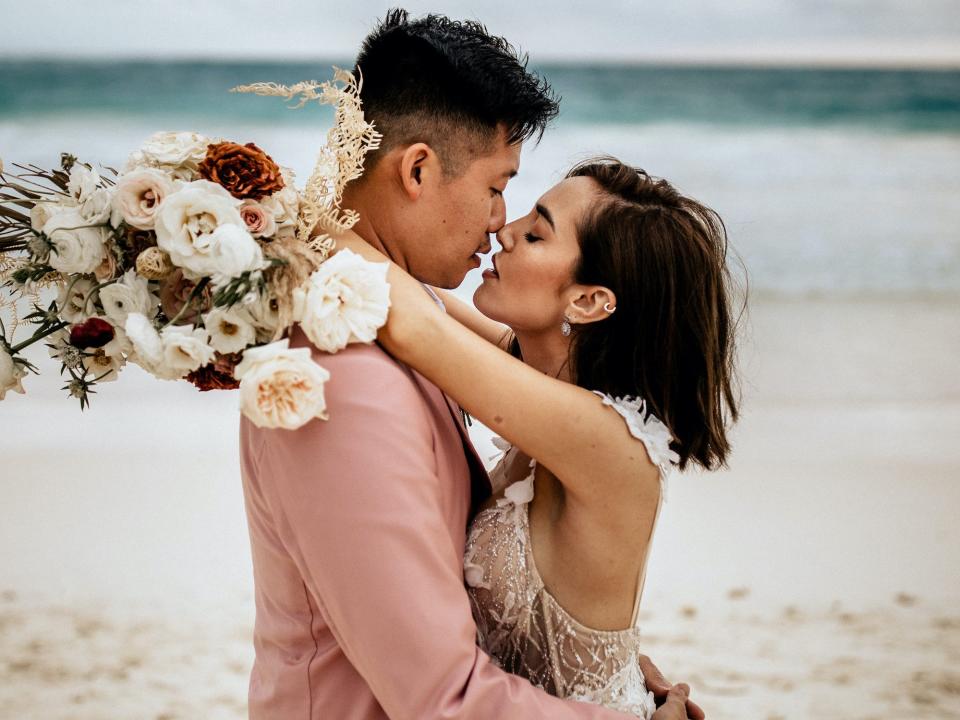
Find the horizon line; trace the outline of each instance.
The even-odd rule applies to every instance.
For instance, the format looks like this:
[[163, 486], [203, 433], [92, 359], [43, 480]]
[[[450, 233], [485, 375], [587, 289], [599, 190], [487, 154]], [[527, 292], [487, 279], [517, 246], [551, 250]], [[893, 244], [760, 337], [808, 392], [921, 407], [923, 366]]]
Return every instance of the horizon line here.
[[[720, 54], [712, 55], [683, 55], [672, 53], [662, 55], [618, 56], [602, 55], [577, 57], [543, 54], [529, 64], [533, 66], [614, 66], [704, 67], [757, 69], [768, 68], [799, 69], [817, 69], [960, 70], [960, 56], [899, 57], [881, 56], [864, 57], [836, 56], [781, 55], [777, 56]], [[67, 62], [206, 63], [217, 64], [240, 63], [313, 63], [352, 64], [352, 58], [332, 56], [280, 55], [205, 55], [172, 53], [167, 55], [144, 54], [42, 53], [4, 53], [0, 50], [0, 61], [35, 62]]]

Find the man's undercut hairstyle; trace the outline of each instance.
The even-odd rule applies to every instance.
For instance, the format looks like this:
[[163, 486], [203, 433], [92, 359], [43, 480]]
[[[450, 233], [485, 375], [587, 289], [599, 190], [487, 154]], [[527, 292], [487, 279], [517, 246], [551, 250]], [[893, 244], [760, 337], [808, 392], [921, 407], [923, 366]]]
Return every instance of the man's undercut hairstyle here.
[[490, 35], [482, 24], [472, 21], [455, 21], [437, 14], [411, 20], [407, 11], [393, 8], [363, 42], [353, 73], [363, 82], [361, 93], [365, 115], [384, 136], [381, 148], [367, 155], [366, 170], [371, 169], [390, 149], [419, 142], [427, 143], [439, 156], [445, 177], [459, 176], [472, 158], [490, 152], [500, 126], [505, 127], [508, 145], [541, 137], [548, 123], [559, 114], [559, 100], [544, 79], [527, 70], [528, 59], [503, 38]]

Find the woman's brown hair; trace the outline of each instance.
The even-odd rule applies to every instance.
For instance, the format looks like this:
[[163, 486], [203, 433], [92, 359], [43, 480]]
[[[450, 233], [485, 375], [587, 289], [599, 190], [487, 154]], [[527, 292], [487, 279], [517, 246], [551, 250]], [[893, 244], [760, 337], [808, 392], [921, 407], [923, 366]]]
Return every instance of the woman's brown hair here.
[[606, 286], [616, 294], [617, 310], [604, 321], [573, 325], [570, 365], [574, 380], [579, 386], [616, 396], [639, 396], [647, 402], [647, 409], [668, 425], [675, 439], [672, 448], [679, 454], [681, 470], [690, 461], [710, 470], [725, 464], [730, 448], [726, 427], [740, 414], [735, 390], [734, 351], [735, 322], [731, 305], [732, 280], [726, 263], [727, 245], [725, 226], [715, 211], [679, 193], [670, 183], [608, 157], [582, 162], [570, 170], [566, 177], [591, 177], [602, 190], [599, 202], [583, 216], [577, 231], [582, 256], [573, 274], [576, 283]]

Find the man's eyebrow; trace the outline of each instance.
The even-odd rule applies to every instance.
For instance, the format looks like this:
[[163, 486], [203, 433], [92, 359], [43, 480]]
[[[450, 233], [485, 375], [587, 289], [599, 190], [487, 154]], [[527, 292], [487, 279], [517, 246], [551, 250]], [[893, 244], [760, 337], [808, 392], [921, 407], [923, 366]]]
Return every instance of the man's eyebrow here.
[[539, 203], [535, 207], [538, 214], [545, 218], [553, 230], [555, 231], [555, 226], [554, 221], [550, 212], [546, 207]]

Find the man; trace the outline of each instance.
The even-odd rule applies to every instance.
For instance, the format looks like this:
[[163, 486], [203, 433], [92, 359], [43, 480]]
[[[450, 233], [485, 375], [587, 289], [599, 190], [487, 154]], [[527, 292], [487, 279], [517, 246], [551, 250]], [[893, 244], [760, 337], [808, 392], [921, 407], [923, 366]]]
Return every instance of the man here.
[[[490, 492], [489, 481], [470, 443], [455, 404], [426, 379], [394, 360], [376, 345], [354, 345], [331, 357], [313, 351], [332, 376], [326, 388], [330, 421], [314, 421], [297, 431], [262, 430], [241, 419], [241, 457], [256, 584], [255, 664], [250, 685], [250, 717], [255, 719], [494, 718], [623, 718], [610, 709], [553, 698], [522, 679], [499, 670], [475, 644], [476, 632], [462, 578], [462, 553], [469, 516]], [[364, 110], [385, 137], [381, 149], [368, 156], [364, 176], [349, 187], [343, 204], [361, 213], [356, 232], [426, 284], [455, 288], [490, 248], [489, 235], [505, 224], [503, 189], [518, 170], [521, 142], [540, 133], [558, 110], [547, 85], [528, 73], [504, 40], [490, 37], [481, 26], [433, 16], [412, 22], [404, 11], [393, 11], [365, 41], [356, 63], [363, 75]], [[676, 686], [663, 718], [684, 717], [685, 686]], [[310, 346], [298, 327], [291, 332], [291, 345]], [[648, 664], [651, 683], [669, 687]]]

